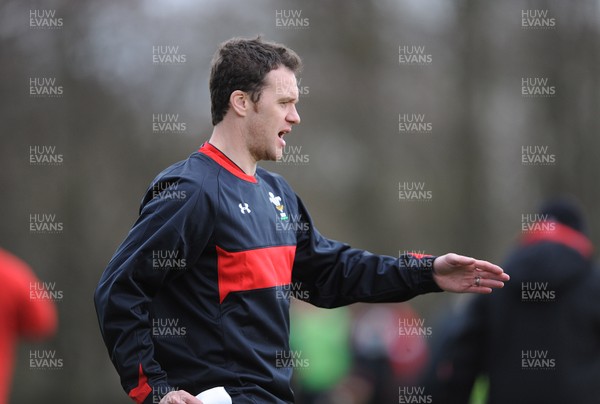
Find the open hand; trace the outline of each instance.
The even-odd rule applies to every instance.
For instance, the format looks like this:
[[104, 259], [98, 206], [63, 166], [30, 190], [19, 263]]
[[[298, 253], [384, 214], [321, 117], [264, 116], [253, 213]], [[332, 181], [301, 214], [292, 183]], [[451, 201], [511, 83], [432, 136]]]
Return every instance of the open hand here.
[[437, 257], [433, 263], [434, 273], [433, 278], [440, 288], [446, 291], [460, 293], [468, 292], [484, 294], [491, 293], [493, 288], [502, 288], [510, 278], [500, 267], [489, 262], [455, 254], [450, 253], [445, 255]]

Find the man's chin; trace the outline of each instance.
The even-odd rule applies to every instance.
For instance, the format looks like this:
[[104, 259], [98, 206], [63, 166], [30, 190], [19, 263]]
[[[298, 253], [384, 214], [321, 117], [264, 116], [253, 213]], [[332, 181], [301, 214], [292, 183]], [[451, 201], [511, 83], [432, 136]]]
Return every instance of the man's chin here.
[[272, 156], [271, 154], [272, 159], [269, 160], [273, 161], [279, 161], [282, 159], [283, 155], [283, 149], [279, 149], [279, 147]]
[[279, 161], [282, 157], [283, 153], [278, 151], [279, 152], [272, 152], [274, 153], [268, 152], [264, 152], [257, 161]]
[[282, 159], [283, 155], [283, 148], [277, 147], [276, 148], [269, 150], [270, 149], [265, 149], [260, 160], [265, 161], [279, 161]]

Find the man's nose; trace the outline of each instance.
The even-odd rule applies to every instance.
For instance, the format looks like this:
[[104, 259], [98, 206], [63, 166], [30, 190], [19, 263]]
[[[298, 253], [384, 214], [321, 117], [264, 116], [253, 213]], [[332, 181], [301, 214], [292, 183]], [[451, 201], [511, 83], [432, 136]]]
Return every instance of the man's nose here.
[[286, 118], [288, 122], [292, 123], [293, 124], [299, 124], [301, 121], [300, 117], [296, 108], [292, 103], [292, 107]]

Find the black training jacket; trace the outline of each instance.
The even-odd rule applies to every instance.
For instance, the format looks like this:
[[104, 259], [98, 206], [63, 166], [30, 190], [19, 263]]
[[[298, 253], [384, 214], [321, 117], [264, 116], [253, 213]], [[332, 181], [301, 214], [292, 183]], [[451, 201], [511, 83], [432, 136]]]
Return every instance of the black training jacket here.
[[292, 368], [281, 366], [279, 358], [289, 356], [289, 297], [298, 297], [320, 307], [331, 308], [358, 302], [400, 302], [424, 293], [440, 290], [432, 278], [433, 256], [408, 255], [397, 258], [375, 255], [323, 237], [315, 228], [305, 207], [282, 177], [259, 168], [254, 176], [247, 175], [214, 146], [207, 143], [187, 159], [168, 168], [153, 181], [142, 202], [140, 216], [104, 271], [94, 296], [101, 332], [124, 389], [138, 403], [156, 402], [173, 388], [185, 390], [194, 395], [216, 386], [224, 386], [235, 403], [272, 403], [293, 402], [294, 398], [290, 385]]

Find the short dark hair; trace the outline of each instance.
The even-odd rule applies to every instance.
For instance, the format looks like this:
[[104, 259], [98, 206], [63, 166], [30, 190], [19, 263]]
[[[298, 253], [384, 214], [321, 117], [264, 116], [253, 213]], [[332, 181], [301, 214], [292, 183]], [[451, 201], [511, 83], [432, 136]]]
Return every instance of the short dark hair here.
[[221, 44], [213, 57], [209, 84], [211, 99], [211, 106], [212, 124], [216, 125], [222, 121], [229, 108], [229, 100], [231, 93], [237, 90], [249, 92], [251, 101], [255, 103], [259, 101], [262, 90], [265, 84], [264, 80], [267, 73], [284, 65], [296, 74], [301, 68], [302, 63], [299, 56], [292, 50], [281, 44], [265, 41], [260, 36], [253, 39], [233, 38]]

